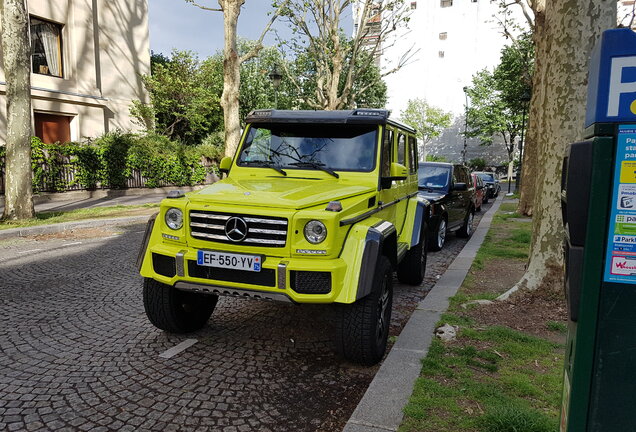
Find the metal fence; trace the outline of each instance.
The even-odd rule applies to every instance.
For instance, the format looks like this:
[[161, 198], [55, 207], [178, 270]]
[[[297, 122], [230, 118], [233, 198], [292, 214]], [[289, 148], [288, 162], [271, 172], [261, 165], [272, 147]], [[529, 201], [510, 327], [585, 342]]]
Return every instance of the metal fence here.
[[[76, 166], [71, 162], [63, 162], [57, 173], [53, 173], [47, 164], [42, 165], [43, 175], [38, 184], [34, 186], [33, 193], [51, 192], [70, 191], [88, 190], [76, 180], [77, 170]], [[131, 174], [126, 183], [126, 188], [145, 188], [148, 179], [142, 175], [140, 170], [132, 170]], [[5, 191], [5, 167], [3, 158], [0, 158], [0, 195], [4, 195]], [[174, 186], [167, 182], [159, 182], [158, 187]], [[110, 185], [102, 185], [98, 183], [96, 189], [108, 189]], [[208, 169], [213, 165], [203, 165]], [[58, 185], [64, 185], [63, 189]], [[206, 183], [210, 181], [206, 178]]]

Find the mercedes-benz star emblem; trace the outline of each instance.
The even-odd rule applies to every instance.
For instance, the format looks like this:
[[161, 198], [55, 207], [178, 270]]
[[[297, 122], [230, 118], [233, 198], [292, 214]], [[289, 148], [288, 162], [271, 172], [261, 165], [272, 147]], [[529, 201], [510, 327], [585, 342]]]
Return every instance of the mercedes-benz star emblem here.
[[246, 237], [248, 232], [248, 227], [246, 221], [239, 217], [232, 217], [228, 219], [225, 225], [225, 233], [228, 239], [234, 242], [239, 242], [243, 241]]

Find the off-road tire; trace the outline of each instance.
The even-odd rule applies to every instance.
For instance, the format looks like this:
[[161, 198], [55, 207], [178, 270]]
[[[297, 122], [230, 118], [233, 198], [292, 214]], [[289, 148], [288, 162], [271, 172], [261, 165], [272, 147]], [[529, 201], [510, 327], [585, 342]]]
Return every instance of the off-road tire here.
[[143, 301], [146, 314], [151, 323], [156, 327], [169, 333], [187, 333], [201, 329], [208, 321], [218, 301], [218, 296], [177, 290], [178, 289], [145, 277], [143, 285]]
[[485, 204], [487, 204], [488, 203], [490, 198], [489, 197], [489, 193], [487, 190], [486, 193], [484, 195], [482, 203]]
[[[443, 247], [445, 243], [446, 236], [448, 235], [448, 226], [447, 221], [445, 216], [442, 216], [440, 221], [436, 228], [435, 232], [431, 233], [429, 240], [429, 250], [434, 251], [440, 251]], [[443, 233], [440, 232], [443, 228]]]
[[367, 365], [373, 365], [377, 363], [383, 358], [386, 348], [391, 317], [392, 299], [392, 271], [391, 264], [387, 257], [379, 256], [375, 271], [372, 290], [370, 294], [352, 304], [346, 305], [338, 305], [337, 309], [336, 334], [336, 348], [340, 355], [351, 362]]
[[397, 274], [398, 280], [402, 283], [410, 285], [417, 286], [421, 284], [425, 276], [427, 260], [427, 251], [428, 247], [427, 240], [426, 226], [421, 226], [420, 240], [419, 244], [407, 251], [401, 263], [399, 264]]
[[463, 238], [469, 238], [472, 234], [474, 230], [473, 223], [474, 225], [474, 209], [470, 208], [464, 220], [464, 222], [460, 229], [457, 232], [457, 236]]

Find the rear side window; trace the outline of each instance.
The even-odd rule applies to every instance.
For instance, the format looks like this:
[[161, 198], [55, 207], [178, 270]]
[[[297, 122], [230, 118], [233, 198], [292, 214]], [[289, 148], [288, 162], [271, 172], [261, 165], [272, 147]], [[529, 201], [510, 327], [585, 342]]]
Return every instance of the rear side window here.
[[453, 182], [456, 183], [465, 183], [470, 187], [471, 183], [466, 169], [462, 166], [456, 165], [453, 170]]

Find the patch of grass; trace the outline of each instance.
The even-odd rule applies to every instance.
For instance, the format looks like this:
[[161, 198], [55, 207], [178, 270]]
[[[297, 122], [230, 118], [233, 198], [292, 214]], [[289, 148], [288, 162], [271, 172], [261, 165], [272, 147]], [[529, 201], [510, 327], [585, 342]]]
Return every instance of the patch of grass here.
[[[439, 324], [447, 323], [459, 327], [456, 341], [446, 343], [434, 338], [426, 358], [422, 360], [422, 369], [409, 402], [404, 410], [405, 417], [399, 432], [552, 432], [558, 429], [562, 381], [563, 345], [503, 326], [482, 324], [474, 318], [464, 316], [463, 303], [478, 299], [494, 299], [498, 293], [474, 293], [474, 289], [467, 293], [467, 286], [473, 288], [475, 281], [469, 278], [457, 294], [450, 299], [449, 311], [442, 315]], [[473, 269], [483, 269], [491, 260], [505, 258], [520, 261], [527, 258], [531, 237], [531, 223], [514, 221], [516, 204], [504, 202], [473, 264]], [[549, 321], [546, 325], [551, 331], [564, 331], [564, 324]]]
[[103, 218], [108, 217], [122, 217], [126, 216], [150, 214], [158, 208], [160, 204], [149, 204], [130, 206], [120, 205], [108, 207], [97, 207], [67, 211], [47, 212], [37, 213], [35, 219], [16, 221], [0, 221], [0, 230], [14, 228], [19, 228], [82, 220]]
[[517, 405], [509, 403], [493, 406], [480, 420], [479, 424], [484, 432], [553, 432], [557, 430], [558, 426], [557, 421], [536, 410], [523, 405]]
[[549, 321], [545, 324], [548, 329], [548, 330], [560, 333], [564, 333], [563, 334], [567, 332], [567, 326], [565, 323], [556, 321]]

